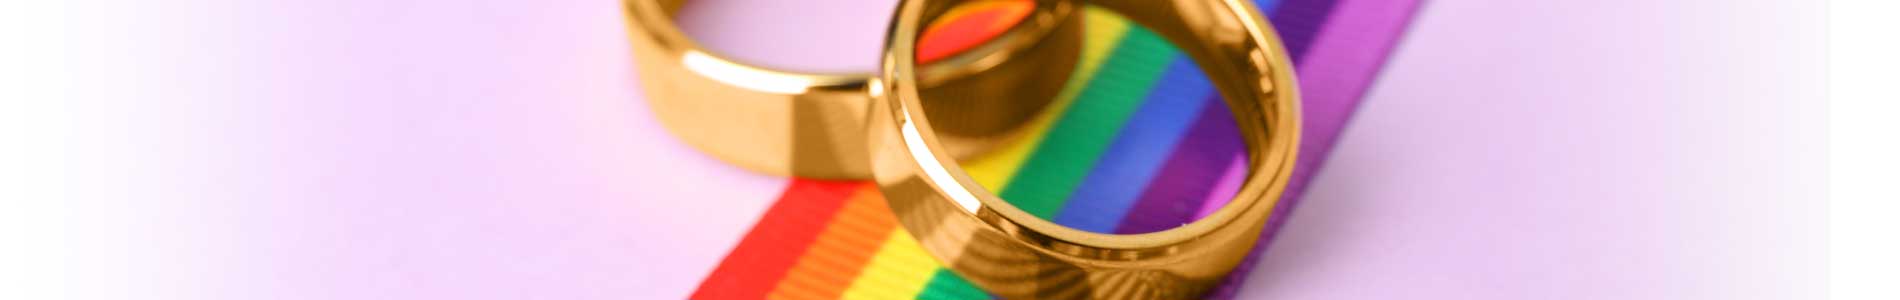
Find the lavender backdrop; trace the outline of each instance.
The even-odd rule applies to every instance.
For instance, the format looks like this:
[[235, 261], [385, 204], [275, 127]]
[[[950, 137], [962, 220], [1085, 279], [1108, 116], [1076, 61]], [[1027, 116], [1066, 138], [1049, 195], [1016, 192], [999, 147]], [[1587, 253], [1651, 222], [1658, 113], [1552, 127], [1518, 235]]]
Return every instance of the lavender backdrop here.
[[[93, 1], [69, 3], [69, 68], [73, 75], [70, 192], [68, 279], [88, 286], [68, 290], [77, 298], [204, 299], [291, 298], [675, 299], [685, 296], [783, 185], [780, 179], [750, 175], [704, 157], [671, 139], [652, 122], [633, 83], [617, 1]], [[1820, 4], [1760, 0], [1608, 1], [1435, 0], [1428, 3], [1302, 204], [1241, 295], [1244, 299], [1535, 298], [1817, 298], [1825, 278], [1821, 10]], [[773, 65], [816, 70], [868, 69], [877, 45], [882, 24], [892, 1], [721, 0], [687, 11], [688, 30], [719, 50]], [[835, 39], [840, 43], [778, 44], [797, 37]]]

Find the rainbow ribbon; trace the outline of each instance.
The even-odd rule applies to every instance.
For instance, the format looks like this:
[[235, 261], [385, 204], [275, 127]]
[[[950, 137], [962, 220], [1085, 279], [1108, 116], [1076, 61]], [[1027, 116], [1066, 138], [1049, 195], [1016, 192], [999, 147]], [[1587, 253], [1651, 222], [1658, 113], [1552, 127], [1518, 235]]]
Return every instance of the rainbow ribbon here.
[[[1243, 149], [1229, 112], [1192, 62], [1155, 34], [1102, 10], [1084, 9], [1086, 39], [1077, 73], [1047, 113], [1032, 121], [1031, 138], [963, 165], [973, 178], [1022, 209], [1067, 226], [1099, 232], [1135, 233], [1167, 229], [1206, 214], [1229, 199], [1245, 174]], [[770, 208], [696, 290], [690, 299], [988, 299], [993, 298], [934, 261], [897, 222], [874, 185], [866, 182], [794, 179]], [[1294, 174], [1252, 254], [1207, 299], [1231, 299], [1281, 226], [1410, 19], [1419, 0], [1261, 0], [1256, 2], [1276, 27], [1296, 65], [1303, 94], [1304, 134]]]

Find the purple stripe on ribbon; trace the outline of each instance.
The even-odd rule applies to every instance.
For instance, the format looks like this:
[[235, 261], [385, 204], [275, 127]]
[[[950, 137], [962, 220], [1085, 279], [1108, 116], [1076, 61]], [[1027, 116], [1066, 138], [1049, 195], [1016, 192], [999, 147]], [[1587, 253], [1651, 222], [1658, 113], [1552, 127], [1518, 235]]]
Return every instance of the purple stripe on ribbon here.
[[[1241, 139], [1232, 114], [1228, 105], [1204, 105], [1200, 111], [1186, 137], [1176, 146], [1164, 165], [1114, 231], [1119, 234], [1145, 233], [1170, 229], [1192, 221], [1216, 182], [1223, 176], [1232, 157], [1245, 151], [1244, 143]], [[1223, 103], [1218, 95], [1211, 95], [1209, 103]]]
[[1325, 22], [1339, 0], [1283, 0], [1278, 2], [1268, 20], [1274, 24], [1290, 57], [1296, 61], [1302, 59], [1321, 30]]
[[[1221, 285], [1207, 295], [1206, 299], [1231, 300], [1271, 243], [1298, 203], [1314, 172], [1319, 169], [1338, 136], [1394, 47], [1419, 4], [1420, 0], [1342, 0], [1323, 26], [1311, 48], [1310, 56], [1295, 56], [1303, 98], [1304, 122], [1300, 154], [1287, 189], [1262, 232], [1262, 238], [1253, 251]], [[1287, 6], [1298, 1], [1288, 0]], [[1281, 8], [1282, 16], [1287, 8]], [[1283, 20], [1275, 20], [1277, 26]]]
[[1229, 159], [1230, 163], [1205, 199], [1199, 211], [1192, 217], [1195, 221], [1211, 214], [1231, 201], [1237, 194], [1239, 188], [1243, 183], [1248, 174], [1248, 159], [1244, 153], [1236, 153], [1233, 158]]

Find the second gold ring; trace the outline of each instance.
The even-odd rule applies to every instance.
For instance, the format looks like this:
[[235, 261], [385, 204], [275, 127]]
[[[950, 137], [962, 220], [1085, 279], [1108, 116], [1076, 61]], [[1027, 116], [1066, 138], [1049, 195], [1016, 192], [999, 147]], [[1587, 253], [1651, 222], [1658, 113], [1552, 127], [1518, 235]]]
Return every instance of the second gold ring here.
[[[627, 0], [625, 4], [634, 55], [646, 101], [664, 126], [688, 144], [712, 156], [746, 169], [771, 175], [829, 179], [863, 179], [871, 176], [864, 149], [864, 122], [870, 105], [864, 88], [874, 74], [815, 74], [772, 70], [732, 60], [703, 48], [675, 26], [673, 19], [685, 0]], [[975, 2], [965, 10], [993, 9], [1003, 17], [971, 21], [1007, 25], [1007, 29], [993, 32], [956, 32], [957, 20], [946, 20], [930, 27], [951, 29], [934, 38], [936, 56], [926, 59], [919, 84], [924, 92], [946, 99], [938, 112], [945, 121], [940, 127], [946, 138], [966, 138], [973, 141], [995, 141], [1011, 135], [1056, 95], [1073, 66], [1063, 64], [1078, 55], [1081, 36], [1078, 22], [1068, 17], [1070, 8], [1067, 2], [1014, 0], [995, 0]], [[947, 150], [965, 158], [992, 147], [993, 143], [971, 142]], [[984, 107], [982, 111], [958, 110], [963, 107]]]

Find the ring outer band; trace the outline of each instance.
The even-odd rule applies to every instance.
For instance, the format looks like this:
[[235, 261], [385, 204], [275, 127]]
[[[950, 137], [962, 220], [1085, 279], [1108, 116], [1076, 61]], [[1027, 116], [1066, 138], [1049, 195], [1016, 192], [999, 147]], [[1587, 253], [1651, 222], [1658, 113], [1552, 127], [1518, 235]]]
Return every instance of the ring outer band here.
[[1090, 2], [1121, 14], [1159, 33], [1200, 63], [1233, 112], [1248, 152], [1249, 174], [1233, 200], [1207, 217], [1179, 227], [1152, 233], [1122, 235], [1088, 232], [1062, 226], [1020, 210], [977, 184], [955, 162], [923, 110], [923, 103], [916, 82], [915, 43], [919, 26], [956, 0], [905, 0], [901, 2], [887, 44], [880, 79], [870, 85], [874, 103], [868, 146], [876, 181], [899, 220], [931, 255], [973, 284], [1006, 299], [1182, 299], [1198, 297], [1236, 267], [1251, 250], [1292, 173], [1300, 134], [1299, 98], [1292, 65], [1275, 32], [1250, 2], [1238, 0], [1098, 0]]

